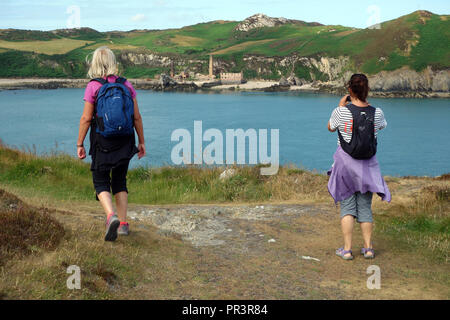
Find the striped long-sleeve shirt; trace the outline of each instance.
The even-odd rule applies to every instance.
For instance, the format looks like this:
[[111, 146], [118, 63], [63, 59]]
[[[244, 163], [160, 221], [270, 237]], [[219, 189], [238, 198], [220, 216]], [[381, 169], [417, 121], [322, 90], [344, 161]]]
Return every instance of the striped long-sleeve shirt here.
[[[329, 121], [331, 130], [338, 129], [340, 132], [344, 140], [349, 143], [351, 141], [352, 133], [352, 129], [353, 119], [352, 114], [348, 108], [340, 106], [334, 109], [332, 113]], [[387, 122], [385, 119], [383, 111], [379, 108], [376, 108], [375, 115], [375, 136], [377, 136], [378, 131], [387, 127]], [[337, 140], [338, 145], [340, 145], [339, 136]]]

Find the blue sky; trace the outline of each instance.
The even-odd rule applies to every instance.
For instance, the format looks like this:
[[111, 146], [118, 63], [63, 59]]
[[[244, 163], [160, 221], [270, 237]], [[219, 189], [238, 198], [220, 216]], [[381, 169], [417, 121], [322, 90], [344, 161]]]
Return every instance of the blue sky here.
[[441, 14], [449, 14], [450, 0], [372, 0], [368, 1], [304, 0], [186, 0], [105, 0], [101, 1], [87, 0], [52, 0], [44, 1], [22, 0], [3, 0], [1, 4], [2, 8], [0, 12], [0, 29], [9, 28], [48, 30], [77, 26], [78, 20], [81, 27], [90, 27], [100, 31], [142, 29], [160, 29], [175, 28], [213, 20], [242, 20], [255, 13], [263, 13], [273, 17], [283, 17], [311, 22], [315, 21], [325, 24], [337, 24], [354, 27], [364, 28], [371, 24], [378, 15], [381, 21], [390, 20], [417, 10], [426, 10]]

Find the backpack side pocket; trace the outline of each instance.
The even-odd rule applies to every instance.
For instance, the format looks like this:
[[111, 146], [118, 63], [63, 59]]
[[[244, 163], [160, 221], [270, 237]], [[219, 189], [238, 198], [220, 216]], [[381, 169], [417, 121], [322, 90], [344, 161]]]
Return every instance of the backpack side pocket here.
[[104, 122], [102, 117], [96, 117], [96, 122], [99, 133], [100, 132], [104, 131], [105, 127], [104, 126]]

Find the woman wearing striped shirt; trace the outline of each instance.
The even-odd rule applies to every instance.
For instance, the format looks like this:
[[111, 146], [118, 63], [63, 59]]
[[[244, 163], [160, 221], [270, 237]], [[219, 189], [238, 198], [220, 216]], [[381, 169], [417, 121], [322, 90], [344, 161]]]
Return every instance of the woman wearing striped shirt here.
[[[371, 206], [373, 193], [380, 195], [383, 200], [390, 201], [391, 197], [389, 190], [381, 174], [375, 154], [369, 159], [357, 160], [344, 151], [338, 137], [338, 148], [334, 156], [334, 164], [329, 173], [330, 177], [328, 189], [336, 202], [340, 202], [341, 220], [341, 225], [344, 238], [344, 246], [336, 250], [336, 254], [345, 260], [352, 260], [352, 233], [355, 218], [360, 224], [364, 241], [364, 246], [361, 251], [365, 258], [370, 259], [375, 257], [371, 239], [373, 226], [373, 222]], [[356, 107], [365, 108], [370, 106], [367, 99], [369, 89], [367, 76], [361, 74], [354, 74], [348, 84], [349, 95], [344, 96], [340, 101], [339, 106], [334, 110], [328, 123], [328, 130], [332, 132], [338, 130], [346, 143], [351, 143], [353, 130], [353, 119], [352, 112], [346, 107], [349, 103]], [[376, 140], [378, 131], [388, 126], [381, 108], [376, 108], [373, 120]]]

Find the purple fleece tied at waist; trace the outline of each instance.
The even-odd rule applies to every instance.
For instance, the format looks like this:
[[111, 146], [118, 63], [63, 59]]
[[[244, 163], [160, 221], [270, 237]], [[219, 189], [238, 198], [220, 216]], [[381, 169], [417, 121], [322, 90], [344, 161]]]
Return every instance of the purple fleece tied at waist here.
[[382, 177], [376, 156], [366, 160], [358, 160], [353, 158], [348, 154], [339, 146], [334, 155], [334, 163], [331, 169], [328, 173], [330, 177], [328, 184], [328, 191], [334, 199], [336, 203], [346, 199], [356, 192], [364, 193], [369, 192], [377, 193], [384, 201], [391, 202], [391, 195], [387, 185]]

